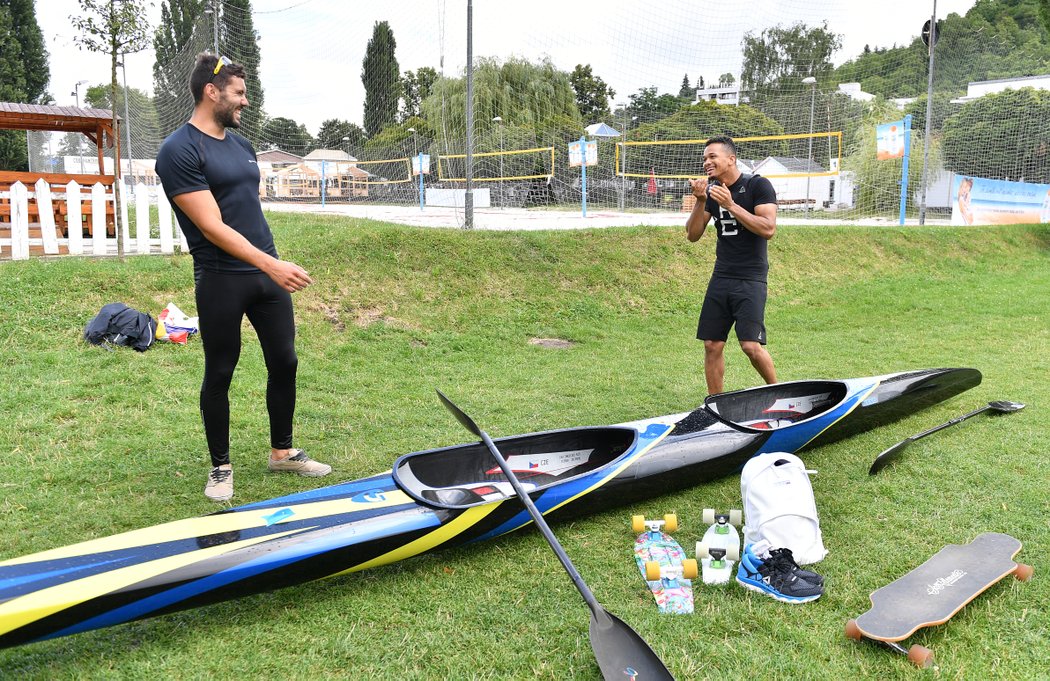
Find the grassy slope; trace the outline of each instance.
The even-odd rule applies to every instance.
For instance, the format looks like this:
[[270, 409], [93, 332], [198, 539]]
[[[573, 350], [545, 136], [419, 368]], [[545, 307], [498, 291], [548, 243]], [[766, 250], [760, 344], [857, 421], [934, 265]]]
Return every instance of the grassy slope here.
[[[965, 678], [1050, 676], [1050, 648], [1041, 632], [1050, 590], [1040, 572], [1050, 545], [1045, 471], [1050, 363], [1050, 227], [992, 228], [783, 228], [772, 245], [768, 332], [781, 379], [858, 376], [931, 366], [974, 366], [986, 375], [980, 388], [892, 426], [809, 453], [829, 557], [817, 567], [828, 578], [829, 593], [815, 605], [790, 607], [735, 588], [699, 590], [695, 618], [660, 618], [630, 558], [629, 514], [678, 512], [683, 525], [677, 536], [687, 548], [701, 535], [700, 510], [740, 506], [737, 477], [554, 528], [597, 597], [650, 641], [680, 678], [735, 677], [770, 668], [785, 677], [911, 676], [907, 662], [842, 637], [842, 622], [867, 608], [867, 593], [922, 561], [940, 546], [990, 530], [1012, 532], [1026, 543], [1022, 556], [1038, 569], [1031, 584], [1005, 582], [945, 625], [914, 637], [937, 651], [942, 676]], [[318, 283], [298, 296], [300, 375], [297, 440], [347, 480], [383, 470], [399, 454], [469, 439], [437, 403], [432, 388], [441, 387], [495, 436], [574, 425], [603, 424], [684, 410], [703, 398], [701, 347], [691, 336], [712, 260], [713, 241], [689, 245], [676, 230], [642, 228], [558, 233], [494, 233], [412, 229], [366, 222], [274, 215], [272, 220], [283, 254], [309, 268]], [[597, 678], [586, 634], [587, 611], [539, 534], [529, 533], [351, 576], [0, 653], [0, 676], [47, 678], [313, 678], [340, 675], [399, 678]], [[206, 466], [196, 402], [201, 367], [200, 344], [108, 353], [80, 342], [80, 329], [102, 304], [116, 300], [156, 314], [169, 299], [193, 313], [190, 260], [153, 257], [126, 261], [70, 259], [0, 264], [0, 383], [0, 443], [0, 559], [213, 510], [200, 493]], [[261, 352], [249, 330], [231, 397], [238, 502], [262, 499], [324, 483], [263, 473], [266, 439]], [[871, 479], [865, 471], [873, 456], [891, 443], [995, 399], [1023, 400], [1030, 408], [1012, 416], [980, 417], [911, 446], [902, 462]], [[741, 353], [729, 348], [727, 389], [751, 386], [758, 380]], [[557, 351], [528, 344], [535, 336], [569, 339], [575, 346]]]

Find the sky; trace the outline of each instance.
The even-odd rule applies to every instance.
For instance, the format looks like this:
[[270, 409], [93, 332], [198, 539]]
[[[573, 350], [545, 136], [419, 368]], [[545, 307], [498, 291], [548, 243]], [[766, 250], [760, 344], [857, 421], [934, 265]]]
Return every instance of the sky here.
[[[813, 27], [827, 20], [829, 29], [842, 35], [843, 47], [832, 58], [837, 65], [859, 54], [865, 46], [880, 47], [909, 44], [932, 14], [935, 0], [887, 0], [868, 3], [833, 0], [747, 0], [735, 4], [672, 0], [646, 4], [633, 0], [604, 0], [600, 3], [535, 0], [520, 5], [499, 0], [473, 0], [473, 59], [521, 57], [534, 61], [547, 56], [559, 69], [570, 72], [576, 64], [586, 64], [617, 93], [614, 104], [647, 86], [677, 95], [684, 75], [709, 81], [728, 71], [739, 78], [743, 33], [801, 21]], [[292, 118], [316, 134], [322, 120], [334, 117], [361, 123], [364, 89], [360, 79], [362, 59], [376, 21], [389, 21], [397, 43], [396, 55], [402, 72], [429, 66], [448, 76], [460, 76], [466, 63], [467, 0], [253, 0], [253, 19], [263, 57], [260, 71], [267, 115]], [[50, 93], [58, 105], [74, 105], [76, 82], [87, 80], [79, 89], [81, 104], [86, 86], [109, 81], [109, 56], [83, 51], [74, 43], [69, 17], [81, 13], [79, 0], [36, 0], [37, 18], [50, 54]], [[152, 93], [153, 54], [151, 50], [127, 56], [127, 85]], [[937, 18], [970, 10], [976, 0], [936, 0]], [[160, 0], [147, 11], [153, 27], [160, 19]]]

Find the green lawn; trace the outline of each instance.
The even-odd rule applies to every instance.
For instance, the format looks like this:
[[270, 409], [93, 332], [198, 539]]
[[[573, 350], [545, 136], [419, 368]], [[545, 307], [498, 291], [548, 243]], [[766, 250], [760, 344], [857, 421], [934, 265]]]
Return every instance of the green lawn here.
[[[631, 557], [630, 514], [680, 514], [679, 540], [690, 550], [702, 533], [701, 510], [741, 506], [738, 476], [553, 527], [598, 600], [648, 639], [678, 678], [913, 678], [918, 672], [902, 658], [843, 637], [843, 622], [868, 608], [868, 593], [920, 563], [944, 544], [965, 542], [986, 530], [1012, 533], [1026, 543], [1020, 558], [1037, 568], [1031, 583], [1005, 580], [943, 626], [925, 630], [912, 639], [935, 650], [941, 678], [1044, 678], [1050, 676], [1048, 553], [1050, 549], [1050, 479], [1042, 465], [1050, 448], [1050, 225], [967, 228], [782, 227], [771, 245], [769, 344], [781, 380], [854, 377], [937, 366], [969, 366], [984, 372], [982, 386], [904, 421], [807, 453], [829, 556], [815, 568], [827, 577], [828, 593], [813, 605], [788, 606], [734, 586], [699, 588], [694, 617], [660, 617]], [[350, 219], [271, 214], [281, 254], [307, 267], [317, 283], [296, 296], [300, 364], [296, 443], [337, 470], [325, 481], [266, 474], [267, 432], [261, 351], [249, 330], [231, 395], [236, 502], [246, 503], [386, 470], [401, 453], [469, 441], [469, 435], [440, 407], [433, 388], [445, 391], [495, 437], [568, 426], [606, 424], [692, 409], [706, 394], [694, 325], [713, 260], [713, 239], [689, 245], [680, 229], [630, 228], [569, 232], [480, 232], [410, 228]], [[0, 678], [534, 679], [599, 678], [587, 637], [588, 611], [540, 534], [530, 531], [474, 547], [456, 549], [345, 577], [0, 652]], [[82, 328], [104, 303], [120, 301], [155, 315], [171, 300], [193, 315], [192, 267], [189, 257], [138, 256], [126, 260], [73, 258], [0, 263], [0, 560], [215, 510], [201, 495], [208, 464], [196, 403], [203, 363], [200, 343], [108, 352], [82, 342]], [[913, 444], [898, 463], [872, 478], [866, 471], [876, 453], [899, 440], [997, 399], [1024, 401], [1029, 408], [1009, 416], [983, 415]], [[749, 387], [759, 380], [735, 345], [727, 347], [727, 390]], [[568, 349], [549, 349], [528, 343], [538, 337], [572, 341]]]

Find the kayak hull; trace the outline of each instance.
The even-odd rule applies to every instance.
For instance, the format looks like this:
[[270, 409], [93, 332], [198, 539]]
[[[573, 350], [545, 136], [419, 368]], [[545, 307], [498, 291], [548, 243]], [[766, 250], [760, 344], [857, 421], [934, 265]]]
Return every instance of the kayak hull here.
[[[58, 637], [384, 565], [443, 548], [491, 539], [531, 524], [531, 518], [511, 490], [482, 442], [407, 454], [396, 461], [391, 472], [77, 544], [0, 562], [0, 648]], [[974, 369], [936, 369], [840, 381], [799, 381], [712, 396], [697, 410], [605, 427], [574, 428], [495, 439], [541, 513], [552, 518], [576, 517], [710, 481], [736, 472], [753, 455], [771, 451], [795, 452], [881, 425], [941, 401], [980, 383], [981, 375]]]

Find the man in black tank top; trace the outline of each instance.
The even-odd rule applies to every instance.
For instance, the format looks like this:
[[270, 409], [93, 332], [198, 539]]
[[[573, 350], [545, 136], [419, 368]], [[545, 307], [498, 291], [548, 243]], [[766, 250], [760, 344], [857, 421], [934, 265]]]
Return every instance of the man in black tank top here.
[[734, 325], [741, 348], [766, 383], [776, 383], [775, 365], [765, 346], [767, 341], [764, 323], [764, 312], [767, 294], [768, 242], [775, 234], [777, 207], [775, 191], [767, 178], [743, 174], [738, 170], [735, 143], [727, 136], [716, 136], [707, 141], [704, 153], [704, 169], [709, 177], [689, 181], [696, 203], [686, 223], [686, 236], [693, 243], [702, 237], [713, 216], [717, 232], [716, 260], [698, 321], [697, 338], [705, 341], [704, 369], [709, 395], [723, 392], [725, 371], [724, 348], [730, 328]]
[[200, 408], [212, 465], [204, 492], [207, 498], [224, 503], [233, 496], [233, 477], [229, 451], [229, 388], [241, 350], [241, 322], [247, 316], [259, 339], [267, 369], [266, 405], [270, 423], [269, 470], [315, 477], [329, 474], [331, 466], [310, 459], [303, 450], [292, 448], [292, 426], [296, 394], [295, 326], [291, 295], [313, 283], [306, 270], [292, 262], [280, 260], [258, 196], [260, 173], [252, 144], [231, 130], [239, 127], [241, 110], [248, 106], [243, 67], [223, 57], [205, 53], [198, 56], [189, 81], [196, 107], [189, 121], [167, 138], [158, 153], [156, 169], [194, 259], [195, 289], [205, 366], [200, 396]]

